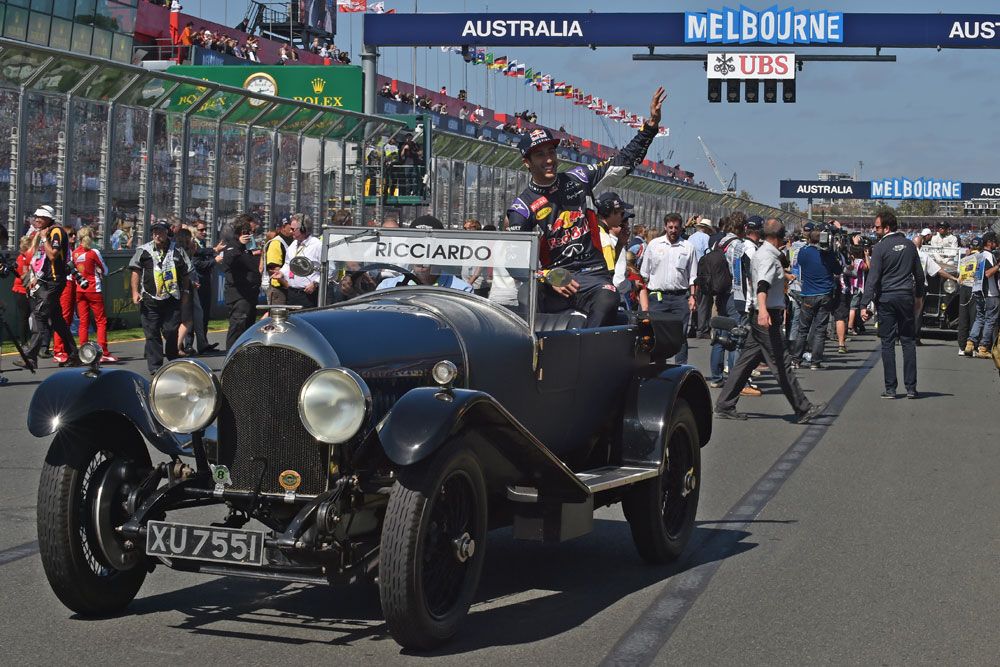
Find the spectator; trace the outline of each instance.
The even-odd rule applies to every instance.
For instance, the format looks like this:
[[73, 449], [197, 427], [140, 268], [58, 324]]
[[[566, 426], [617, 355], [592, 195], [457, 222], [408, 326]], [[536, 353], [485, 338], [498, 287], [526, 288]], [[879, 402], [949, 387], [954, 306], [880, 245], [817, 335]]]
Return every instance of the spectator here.
[[843, 271], [843, 266], [834, 252], [819, 248], [820, 231], [814, 230], [809, 237], [809, 244], [798, 253], [798, 264], [801, 269], [802, 288], [801, 293], [802, 310], [795, 342], [791, 353], [793, 366], [801, 365], [803, 352], [808, 345], [811, 352], [810, 369], [821, 369], [829, 321], [838, 301], [839, 277]]
[[990, 348], [993, 344], [1000, 308], [1000, 293], [996, 274], [1000, 270], [1000, 266], [994, 253], [997, 247], [997, 235], [991, 231], [982, 236], [983, 251], [979, 255], [973, 288], [976, 297], [975, 319], [965, 346], [965, 355], [980, 358], [991, 358]]
[[177, 332], [179, 328], [182, 300], [186, 298], [191, 263], [185, 252], [170, 243], [167, 223], [158, 220], [150, 227], [153, 240], [139, 247], [130, 262], [132, 301], [139, 306], [140, 319], [145, 336], [145, 357], [149, 373], [155, 373], [162, 365], [164, 358], [171, 359], [178, 357]]
[[213, 274], [216, 250], [207, 243], [207, 223], [200, 218], [195, 221], [191, 257], [194, 272], [192, 276], [194, 304], [193, 309], [194, 331], [189, 333], [182, 345], [188, 348], [194, 346], [199, 355], [207, 354], [218, 347], [218, 343], [209, 343], [207, 337], [208, 325], [211, 315]]
[[318, 303], [318, 291], [320, 275], [317, 268], [310, 274], [300, 275], [291, 270], [290, 261], [296, 257], [303, 256], [312, 261], [314, 268], [320, 265], [322, 242], [317, 238], [312, 236], [309, 222], [304, 216], [300, 219], [293, 219], [291, 225], [293, 241], [288, 249], [285, 263], [281, 271], [282, 286], [287, 287], [287, 304], [308, 307], [315, 307]]
[[[715, 231], [710, 219], [706, 218], [699, 218], [694, 225], [695, 231], [687, 239], [694, 249], [696, 266], [708, 250], [710, 237]], [[709, 321], [711, 317], [713, 298], [707, 291], [699, 289], [697, 298], [696, 317], [696, 327], [698, 338], [709, 339]]]
[[228, 307], [229, 326], [226, 339], [227, 352], [232, 350], [236, 342], [253, 323], [255, 319], [254, 309], [260, 292], [261, 276], [258, 267], [258, 261], [249, 247], [252, 240], [252, 216], [245, 214], [238, 217], [234, 225], [235, 238], [223, 251], [222, 265], [225, 271], [225, 301]]
[[735, 410], [741, 390], [761, 361], [766, 361], [792, 407], [798, 423], [807, 423], [823, 413], [826, 403], [813, 404], [807, 399], [796, 378], [786, 351], [781, 331], [784, 318], [785, 300], [784, 296], [785, 274], [781, 261], [779, 247], [784, 243], [785, 227], [779, 220], [771, 219], [761, 226], [766, 240], [755, 253], [752, 262], [752, 283], [755, 287], [755, 308], [750, 319], [751, 333], [722, 390], [716, 403], [715, 414], [718, 418], [746, 420], [747, 416]]
[[862, 302], [868, 306], [862, 317], [866, 322], [872, 313], [870, 304], [875, 303], [879, 316], [878, 334], [881, 340], [885, 390], [881, 393], [882, 398], [895, 399], [897, 384], [895, 349], [897, 338], [903, 350], [904, 380], [908, 399], [918, 398], [914, 314], [915, 299], [924, 297], [925, 289], [923, 272], [915, 246], [898, 231], [898, 223], [894, 212], [886, 211], [875, 218], [875, 233], [881, 238], [872, 250], [871, 263]]
[[[687, 331], [691, 316], [696, 306], [696, 286], [697, 266], [694, 247], [687, 241], [681, 238], [681, 216], [671, 212], [664, 219], [666, 234], [651, 241], [643, 257], [640, 273], [648, 287], [640, 292], [640, 310], [671, 313], [683, 317], [683, 331]], [[686, 337], [679, 352], [675, 357], [675, 363], [686, 364], [688, 356], [688, 347]]]
[[[471, 286], [474, 292], [479, 295], [488, 298], [490, 288], [489, 281], [490, 266], [463, 266], [461, 272], [462, 279]], [[478, 219], [471, 219], [464, 220], [463, 229], [467, 231], [478, 231], [482, 230], [482, 226]]]
[[[31, 245], [31, 237], [25, 235], [20, 239], [19, 252], [16, 258], [16, 274], [12, 288], [18, 314], [18, 328], [17, 333], [19, 342], [23, 345], [27, 343], [31, 335], [30, 317], [31, 311], [31, 306], [26, 285], [31, 282], [30, 271], [31, 255], [28, 251]], [[2, 228], [5, 233], [6, 228]]]
[[268, 304], [276, 304], [281, 305], [287, 303], [287, 290], [282, 283], [280, 272], [286, 261], [288, 247], [292, 242], [292, 218], [283, 218], [275, 227], [276, 235], [265, 244], [262, 259], [266, 284], [265, 293]]
[[87, 287], [78, 286], [76, 307], [79, 320], [79, 341], [82, 346], [89, 341], [90, 316], [93, 315], [98, 343], [102, 350], [101, 363], [115, 363], [119, 360], [108, 349], [107, 328], [103, 290], [104, 277], [108, 272], [108, 268], [99, 250], [93, 248], [93, 235], [88, 227], [79, 231], [77, 247], [73, 249], [72, 260], [79, 273], [87, 282]]
[[[942, 280], [952, 280], [959, 284], [959, 278], [945, 271], [923, 247], [924, 243], [928, 242], [932, 234], [930, 228], [925, 228], [913, 238], [921, 263], [925, 279], [925, 284], [929, 283], [930, 279], [936, 277]], [[920, 335], [922, 327], [923, 300], [918, 300], [916, 308], [916, 345], [921, 345]], [[868, 261], [868, 250], [865, 249], [865, 260]], [[964, 347], [961, 351], [964, 357]], [[960, 319], [962, 314], [960, 308]]]

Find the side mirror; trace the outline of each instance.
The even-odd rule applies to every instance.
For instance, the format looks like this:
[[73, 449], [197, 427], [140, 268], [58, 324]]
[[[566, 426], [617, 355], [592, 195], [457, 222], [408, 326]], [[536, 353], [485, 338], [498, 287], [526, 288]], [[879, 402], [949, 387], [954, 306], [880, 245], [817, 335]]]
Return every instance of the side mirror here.
[[299, 276], [309, 276], [315, 273], [320, 269], [319, 265], [308, 258], [304, 256], [298, 256], [289, 261], [289, 265], [293, 272]]

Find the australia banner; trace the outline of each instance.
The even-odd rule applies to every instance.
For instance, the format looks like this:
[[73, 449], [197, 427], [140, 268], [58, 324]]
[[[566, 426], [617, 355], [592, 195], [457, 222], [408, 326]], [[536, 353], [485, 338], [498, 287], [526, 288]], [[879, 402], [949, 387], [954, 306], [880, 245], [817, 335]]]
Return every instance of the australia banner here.
[[986, 199], [1000, 199], [1000, 183], [965, 183], [956, 180], [917, 178], [889, 178], [870, 181], [828, 181], [782, 180], [780, 184], [780, 198], [785, 199], [846, 199], [869, 200], [932, 200], [936, 201]]

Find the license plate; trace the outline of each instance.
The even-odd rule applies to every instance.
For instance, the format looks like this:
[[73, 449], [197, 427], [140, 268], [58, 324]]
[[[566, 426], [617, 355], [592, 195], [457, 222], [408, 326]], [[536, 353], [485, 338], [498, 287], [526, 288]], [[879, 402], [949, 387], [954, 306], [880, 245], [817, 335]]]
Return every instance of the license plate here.
[[233, 564], [262, 566], [264, 551], [264, 532], [260, 531], [149, 521], [147, 527], [146, 551], [147, 555], [200, 560]]

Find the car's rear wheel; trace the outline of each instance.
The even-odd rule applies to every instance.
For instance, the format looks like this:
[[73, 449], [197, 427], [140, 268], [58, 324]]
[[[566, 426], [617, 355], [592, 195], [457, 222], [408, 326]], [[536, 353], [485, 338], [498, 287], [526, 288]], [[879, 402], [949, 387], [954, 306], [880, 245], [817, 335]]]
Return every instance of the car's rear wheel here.
[[700, 465], [700, 442], [696, 418], [690, 406], [684, 399], [678, 399], [674, 406], [672, 417], [666, 433], [667, 456], [664, 469], [660, 476], [637, 484], [625, 497], [623, 506], [638, 552], [644, 560], [653, 563], [663, 563], [675, 560], [681, 556], [690, 538], [694, 525], [699, 497]]
[[403, 470], [390, 498], [382, 531], [379, 570], [379, 585], [382, 608], [390, 634], [404, 648], [431, 649], [453, 636], [468, 612], [482, 571], [487, 523], [487, 496], [485, 483], [479, 460], [470, 452], [453, 444], [430, 461]]
[[152, 466], [142, 437], [130, 427], [116, 424], [110, 429], [106, 423], [102, 430], [82, 425], [66, 425], [52, 442], [42, 468], [37, 501], [37, 532], [42, 565], [51, 587], [61, 602], [74, 612], [89, 616], [102, 616], [120, 612], [134, 599], [146, 576], [145, 560], [140, 545], [129, 548], [115, 533], [115, 528], [127, 519], [125, 505], [126, 498]]

